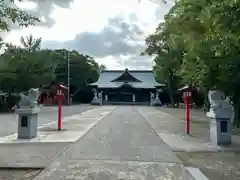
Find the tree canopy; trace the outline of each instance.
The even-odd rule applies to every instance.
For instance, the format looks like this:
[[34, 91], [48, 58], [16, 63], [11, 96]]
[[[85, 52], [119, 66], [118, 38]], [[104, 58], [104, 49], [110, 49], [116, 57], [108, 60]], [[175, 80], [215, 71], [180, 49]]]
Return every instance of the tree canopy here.
[[[89, 84], [95, 82], [98, 78], [102, 66], [98, 65], [94, 58], [88, 55], [82, 54], [76, 51], [69, 51], [65, 49], [52, 50], [48, 49], [40, 49], [40, 39], [35, 39], [31, 36], [26, 38], [21, 37], [22, 46], [18, 46], [7, 43], [6, 46], [6, 50], [0, 57], [0, 92], [4, 92], [10, 95], [14, 93], [17, 94], [28, 91], [31, 88], [44, 88], [49, 87], [55, 84], [62, 84], [68, 87], [68, 69], [70, 73], [69, 75], [70, 81], [70, 95], [73, 96], [80, 90], [86, 89]], [[1, 109], [1, 97], [0, 99], [0, 111]], [[69, 64], [69, 70], [68, 67], [68, 62]]]
[[17, 1], [21, 2], [24, 0], [7, 0], [9, 1], [4, 0], [0, 0], [0, 15], [1, 13], [0, 22], [0, 27], [1, 31], [9, 31], [10, 29], [10, 25], [13, 24], [17, 24], [18, 26], [22, 26], [27, 27], [31, 25], [33, 25], [37, 22], [40, 22], [40, 20], [36, 17], [29, 14], [23, 11], [16, 7], [15, 6], [14, 2]]
[[[68, 78], [68, 62], [70, 67], [70, 80], [71, 84], [70, 89], [73, 94], [82, 88], [86, 87], [88, 83], [91, 83], [97, 80], [100, 70], [106, 66], [100, 67], [93, 57], [85, 54], [82, 54], [76, 51], [69, 51], [65, 49], [52, 50], [48, 49], [41, 49], [41, 38], [35, 38], [30, 34], [29, 36], [20, 38], [21, 46], [17, 46], [10, 43], [5, 43], [5, 49], [4, 53], [0, 55], [0, 92], [4, 92], [8, 94], [17, 93], [26, 91], [30, 88], [48, 86], [54, 83], [61, 83], [67, 86]], [[13, 26], [26, 27], [33, 25], [41, 21], [37, 18], [19, 9], [15, 4], [16, 1], [22, 2], [22, 0], [8, 0], [10, 1], [0, 0], [0, 32], [10, 31]], [[0, 38], [0, 46], [2, 49], [2, 38]]]
[[[15, 4], [16, 1], [22, 2], [24, 0], [0, 0], [0, 33], [6, 31], [10, 31], [10, 30], [13, 25], [22, 27], [26, 27], [34, 25], [39, 22], [40, 22], [39, 18], [38, 18], [27, 13], [19, 9]], [[0, 37], [0, 46], [1, 48], [2, 41], [2, 37]]]
[[239, 114], [240, 100], [238, 93], [240, 89], [240, 63], [239, 58], [240, 42], [240, 17], [240, 0], [225, 0], [221, 1], [215, 0], [208, 1], [208, 0], [195, 1], [187, 0], [178, 0], [175, 4], [165, 16], [164, 22], [159, 25], [154, 33], [148, 36], [146, 40], [147, 48], [145, 53], [156, 56], [155, 60], [156, 64], [154, 68], [157, 74], [163, 78], [167, 79], [171, 74], [165, 72], [172, 71], [174, 76], [180, 77], [182, 83], [191, 84], [205, 90], [216, 88], [224, 92], [227, 96], [231, 97], [235, 110], [235, 122], [240, 122], [237, 114]]
[[71, 85], [72, 89], [76, 89], [87, 86], [87, 84], [91, 83], [96, 81], [99, 75], [100, 67], [96, 61], [91, 57], [87, 55], [81, 54], [76, 51], [68, 51], [64, 49], [54, 50], [44, 49], [40, 49], [40, 39], [35, 39], [31, 36], [26, 38], [27, 40], [32, 39], [32, 40], [26, 42], [23, 37], [21, 37], [22, 47], [15, 46], [11, 44], [7, 44], [7, 50], [1, 55], [0, 60], [1, 64], [0, 71], [1, 76], [0, 81], [0, 86], [4, 91], [9, 92], [21, 92], [35, 87], [46, 86], [53, 82], [57, 83], [61, 83], [67, 86], [68, 78], [68, 62], [69, 64]]

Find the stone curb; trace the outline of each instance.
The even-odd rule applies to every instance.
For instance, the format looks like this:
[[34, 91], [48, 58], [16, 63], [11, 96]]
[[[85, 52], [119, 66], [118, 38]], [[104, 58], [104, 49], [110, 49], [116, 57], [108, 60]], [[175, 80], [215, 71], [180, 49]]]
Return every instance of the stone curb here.
[[[89, 124], [88, 125], [81, 133], [79, 132], [75, 139], [61, 140], [62, 139], [58, 140], [39, 141], [37, 140], [35, 141], [31, 141], [25, 140], [17, 142], [8, 142], [8, 140], [10, 140], [16, 136], [18, 135], [16, 133], [12, 135], [0, 138], [0, 141], [2, 138], [2, 142], [1, 140], [0, 144], [10, 144], [15, 143], [13, 144], [31, 143], [66, 143], [72, 143], [76, 142], [82, 137], [86, 134], [100, 121], [115, 109], [115, 108], [111, 109], [107, 109], [104, 114], [99, 115], [97, 119], [93, 123]], [[93, 112], [91, 111], [98, 109], [96, 108], [89, 110], [84, 112], [80, 114], [75, 115], [67, 117], [61, 121], [63, 122], [67, 122], [73, 120], [71, 119], [76, 119], [85, 114], [88, 113]], [[52, 121], [54, 122], [48, 123], [38, 127], [38, 130], [40, 130], [53, 124], [57, 122], [56, 121]], [[92, 118], [95, 119], [95, 118], [96, 117]], [[88, 118], [87, 116], [86, 118]]]
[[176, 148], [169, 146], [172, 150], [174, 152], [185, 152], [189, 153], [194, 152], [209, 153], [213, 152], [211, 153], [224, 152], [240, 152], [240, 148], [234, 148], [218, 149], [196, 149], [190, 150], [178, 148]]
[[[38, 131], [42, 129], [55, 123], [57, 123], [57, 121], [56, 120], [51, 122], [38, 126]], [[0, 137], [0, 139], [5, 138], [3, 139], [7, 139], [5, 140], [11, 139], [17, 136], [17, 133], [13, 133], [15, 134], [11, 134], [6, 136]], [[70, 116], [63, 118], [62, 122], [65, 122], [69, 120], [69, 117], [76, 116], [76, 115], [71, 115], [73, 116]], [[88, 112], [93, 111], [91, 110], [96, 109], [94, 108], [83, 112], [77, 115], [79, 115], [81, 115]], [[1, 143], [1, 144], [5, 144], [5, 143]], [[7, 144], [7, 141], [6, 143]]]
[[187, 167], [185, 167], [186, 171], [186, 172], [190, 177], [191, 178], [193, 179], [191, 180], [209, 180], [200, 170], [199, 168]]

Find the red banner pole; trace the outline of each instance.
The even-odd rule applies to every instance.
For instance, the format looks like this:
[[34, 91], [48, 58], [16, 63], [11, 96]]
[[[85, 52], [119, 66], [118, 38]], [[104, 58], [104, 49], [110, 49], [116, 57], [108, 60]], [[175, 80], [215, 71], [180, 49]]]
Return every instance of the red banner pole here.
[[190, 121], [189, 123], [190, 120], [190, 116], [189, 118], [190, 114], [189, 103], [189, 99], [190, 98], [186, 97], [186, 130], [188, 135], [190, 132]]
[[62, 113], [62, 100], [60, 97], [58, 100], [58, 131], [62, 130], [61, 129], [61, 125]]

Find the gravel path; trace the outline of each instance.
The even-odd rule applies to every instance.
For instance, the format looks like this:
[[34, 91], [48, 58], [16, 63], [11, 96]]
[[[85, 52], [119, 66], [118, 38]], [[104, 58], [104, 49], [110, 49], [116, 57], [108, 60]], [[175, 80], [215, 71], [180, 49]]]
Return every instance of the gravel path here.
[[81, 180], [133, 180], [142, 180], [140, 179], [154, 180], [158, 179], [189, 180], [189, 178], [186, 174], [183, 166], [181, 162], [168, 146], [161, 139], [145, 119], [141, 115], [134, 106], [118, 106], [113, 112], [108, 115], [97, 124], [83, 137], [69, 148], [46, 169], [38, 176], [33, 180]]

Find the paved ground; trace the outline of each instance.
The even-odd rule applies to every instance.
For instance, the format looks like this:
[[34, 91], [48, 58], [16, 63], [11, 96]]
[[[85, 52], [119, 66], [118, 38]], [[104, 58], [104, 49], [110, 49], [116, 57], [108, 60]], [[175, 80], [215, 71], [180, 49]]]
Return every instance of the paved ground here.
[[209, 124], [206, 123], [201, 121], [191, 121], [190, 125], [191, 129], [190, 131], [191, 135], [187, 135], [186, 132], [186, 125], [185, 121], [181, 119], [181, 115], [175, 116], [169, 114], [157, 109], [149, 107], [139, 107], [138, 110], [145, 118], [162, 139], [173, 149], [177, 151], [185, 151], [208, 150], [208, 148], [211, 152], [214, 147], [217, 150], [218, 147], [216, 147], [208, 143], [209, 139]]
[[[185, 118], [185, 108], [170, 108], [156, 107], [156, 109], [158, 109], [162, 111], [177, 117], [182, 120], [186, 119]], [[203, 121], [203, 122], [209, 119], [206, 116], [206, 112], [201, 109], [190, 109], [190, 116], [192, 120], [197, 121]]]
[[178, 152], [177, 155], [184, 163], [185, 165], [199, 168], [209, 179], [210, 180], [240, 180], [240, 156], [239, 152], [193, 152], [189, 153], [183, 152]]
[[[17, 143], [13, 144], [0, 144], [0, 179], [7, 180], [32, 180], [35, 176], [41, 172], [42, 168], [45, 168], [52, 160], [52, 158], [56, 156], [71, 143], [61, 142], [59, 143], [29, 143], [21, 144]], [[15, 114], [0, 114], [0, 119], [1, 123], [0, 130], [0, 137], [5, 136], [16, 132], [17, 124], [17, 118]], [[55, 121], [57, 117], [57, 107], [42, 107], [41, 112], [39, 118], [39, 125], [41, 125]], [[67, 117], [72, 116], [76, 114], [79, 115], [83, 112], [87, 110], [92, 109], [94, 107], [84, 105], [76, 106], [63, 107], [63, 117]]]
[[0, 168], [44, 168], [51, 162], [52, 158], [58, 155], [63, 149], [67, 147], [70, 143], [33, 143], [19, 144], [15, 143], [17, 144], [0, 144]]
[[0, 144], [0, 180], [31, 180], [38, 174], [47, 166], [52, 162], [52, 158], [56, 156], [67, 147], [69, 143], [44, 143], [40, 144]]
[[36, 138], [28, 139], [18, 139], [18, 135], [16, 134], [11, 135], [2, 137], [0, 137], [0, 144], [12, 143], [16, 144], [16, 143], [20, 144], [21, 143], [48, 143], [53, 142], [51, 143], [62, 142], [75, 142], [82, 136], [87, 132], [99, 121], [103, 118], [115, 108], [114, 106], [101, 106], [103, 107], [94, 108], [90, 110], [84, 112], [80, 114], [77, 114], [66, 117], [62, 119], [62, 130], [60, 131], [57, 130], [57, 121], [47, 124], [38, 128], [37, 136]]
[[[185, 165], [199, 168], [210, 180], [240, 180], [240, 155], [239, 151], [225, 152], [206, 152], [207, 149], [201, 148], [202, 152], [176, 152], [178, 157], [182, 160]], [[186, 139], [185, 143], [175, 137], [175, 140], [178, 141], [178, 146], [180, 145], [186, 149], [196, 150], [199, 146], [196, 139], [192, 145], [192, 137], [196, 138], [202, 141], [209, 141], [209, 125], [208, 120], [205, 113], [201, 110], [191, 109], [191, 132], [193, 135], [187, 137], [184, 133], [185, 126], [184, 119], [184, 109], [180, 108], [157, 108], [162, 115], [163, 112], [168, 113], [168, 118], [160, 117], [156, 117], [160, 120], [157, 124], [156, 122], [152, 125], [162, 132], [167, 132], [179, 135], [184, 139]], [[231, 146], [239, 147], [239, 139], [240, 141], [239, 131], [234, 131], [232, 138], [234, 144]], [[164, 121], [168, 121], [168, 123], [164, 123]], [[203, 144], [201, 142], [201, 147]]]
[[[85, 112], [81, 114], [77, 115], [70, 116], [63, 121], [64, 130], [60, 132], [56, 130], [52, 131], [53, 128], [51, 124], [43, 128], [45, 129], [40, 128], [39, 132], [47, 130], [51, 130], [51, 134], [56, 134], [51, 139], [51, 141], [45, 141], [49, 139], [49, 136], [38, 137], [31, 140], [33, 141], [24, 140], [20, 140], [12, 141], [6, 140], [0, 144], [0, 167], [11, 168], [45, 168], [52, 160], [52, 158], [56, 156], [64, 150], [71, 143], [75, 142], [81, 137], [85, 135], [94, 125], [108, 114], [112, 112], [115, 107], [108, 107], [102, 106]], [[71, 138], [74, 138], [77, 137], [73, 142]], [[58, 140], [60, 136], [60, 141]]]
[[[160, 116], [163, 116], [164, 114], [168, 114], [168, 118], [167, 118], [170, 123], [164, 123], [164, 119], [161, 117], [159, 118], [164, 126], [165, 127], [160, 130], [164, 129], [171, 133], [172, 133], [184, 136], [186, 135], [185, 131], [186, 127], [185, 120], [185, 109], [183, 108], [163, 108], [159, 107], [161, 108], [155, 108], [159, 110]], [[191, 109], [190, 112], [190, 133], [192, 138], [198, 139], [205, 142], [210, 142], [210, 131], [209, 127], [210, 127], [209, 123], [209, 119], [206, 115], [206, 114], [207, 113], [200, 109]], [[236, 149], [240, 150], [240, 129], [233, 129], [232, 132], [232, 145], [227, 147], [224, 148], [226, 149]]]
[[3, 180], [31, 180], [35, 177], [40, 173], [42, 169], [0, 169], [0, 179]]
[[145, 179], [149, 180], [162, 179], [162, 180], [167, 179], [178, 180], [182, 179], [186, 180], [190, 180], [189, 177], [180, 161], [175, 154], [161, 139], [145, 119], [141, 116], [136, 107], [130, 106], [118, 106], [113, 112], [108, 115], [97, 124], [84, 136], [76, 143], [71, 145], [67, 150], [54, 160], [54, 162], [33, 180], [75, 180], [79, 179], [88, 180], [113, 180], [117, 179], [122, 180], [133, 179], [138, 180]]
[[[17, 114], [0, 114], [0, 124], [1, 122], [0, 129], [0, 137], [12, 134], [17, 132]], [[38, 122], [39, 126], [40, 126], [44, 124], [52, 122], [57, 120], [57, 107], [50, 106], [46, 106], [41, 108], [41, 111], [39, 115]], [[70, 116], [75, 114], [79, 114], [83, 112], [92, 108], [94, 108], [92, 106], [84, 105], [74, 105], [72, 106], [64, 106], [63, 109], [63, 117], [65, 117]]]

